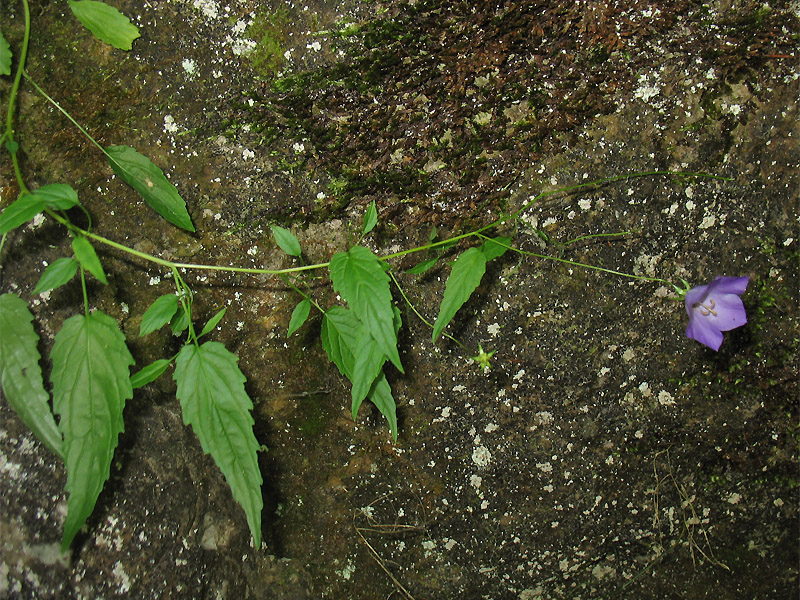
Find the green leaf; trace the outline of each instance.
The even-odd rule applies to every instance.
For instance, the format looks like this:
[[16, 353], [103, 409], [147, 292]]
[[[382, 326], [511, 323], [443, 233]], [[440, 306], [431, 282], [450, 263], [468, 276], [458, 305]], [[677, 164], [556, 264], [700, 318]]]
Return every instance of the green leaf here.
[[392, 395], [391, 389], [384, 374], [381, 372], [373, 384], [369, 393], [369, 398], [388, 421], [394, 441], [397, 441], [398, 434], [396, 410], [396, 404]]
[[367, 234], [373, 230], [377, 223], [377, 208], [374, 199], [366, 211], [364, 216], [363, 231], [363, 235]]
[[342, 374], [352, 381], [352, 376], [355, 360], [352, 348], [356, 347], [362, 325], [358, 319], [353, 315], [352, 311], [339, 306], [334, 306], [327, 311], [323, 317], [321, 332], [321, 338], [322, 344], [329, 358], [337, 367]]
[[310, 314], [311, 304], [310, 300], [306, 298], [299, 302], [294, 309], [290, 318], [287, 331], [287, 337], [291, 336], [296, 331], [304, 324]]
[[75, 257], [84, 269], [88, 270], [97, 279], [104, 284], [107, 284], [107, 280], [101, 264], [97, 255], [91, 243], [84, 237], [78, 236], [73, 239], [72, 246]]
[[12, 54], [10, 46], [4, 37], [0, 30], [0, 75], [11, 75], [11, 68]]
[[52, 379], [55, 412], [61, 416], [59, 426], [64, 438], [64, 453], [67, 472], [66, 490], [69, 494], [61, 549], [66, 549], [93, 509], [104, 484], [109, 476], [111, 463], [120, 432], [125, 430], [122, 417], [125, 401], [133, 396], [129, 368], [135, 363], [125, 344], [125, 339], [114, 319], [98, 310], [89, 316], [79, 315], [67, 319], [56, 336], [51, 356], [53, 362]]
[[162, 171], [145, 156], [128, 146], [120, 145], [106, 148], [107, 157], [114, 172], [130, 186], [159, 214], [172, 224], [191, 232], [195, 231], [186, 207], [185, 202], [174, 185], [167, 180]]
[[262, 479], [258, 464], [257, 452], [259, 445], [253, 432], [252, 403], [245, 391], [244, 384], [246, 379], [237, 366], [237, 357], [225, 349], [221, 343], [211, 341], [199, 346], [192, 344], [184, 346], [178, 355], [174, 377], [177, 384], [177, 396], [181, 404], [184, 423], [191, 424], [205, 452], [211, 455], [227, 480], [234, 498], [244, 509], [256, 548], [260, 547], [261, 535], [261, 513], [263, 506], [261, 491]]
[[366, 327], [377, 343], [379, 349], [400, 371], [404, 373], [397, 348], [397, 337], [393, 325], [393, 314], [391, 293], [389, 287], [389, 278], [385, 272], [383, 263], [370, 251], [364, 247], [356, 246], [345, 253], [338, 253], [332, 258], [329, 268], [334, 288], [347, 302], [357, 317]]
[[364, 398], [366, 398], [373, 383], [380, 373], [386, 358], [385, 354], [378, 350], [377, 343], [363, 326], [355, 345], [350, 348], [354, 358], [354, 363], [350, 379], [352, 383], [351, 396], [351, 410], [354, 421], [360, 406]]
[[174, 294], [166, 294], [157, 298], [143, 314], [140, 326], [139, 337], [144, 336], [160, 328], [170, 322], [178, 309], [178, 297]]
[[68, 3], [74, 15], [96, 37], [102, 41], [122, 50], [131, 50], [133, 41], [140, 36], [138, 28], [131, 23], [129, 19], [115, 8], [97, 0], [69, 0]]
[[283, 251], [290, 256], [301, 257], [302, 252], [300, 244], [297, 238], [289, 230], [277, 225], [272, 225], [271, 229], [276, 242]]
[[150, 383], [156, 379], [165, 371], [172, 361], [169, 359], [159, 359], [141, 369], [136, 373], [131, 376], [131, 384], [133, 389], [137, 389]]
[[40, 294], [63, 285], [73, 278], [78, 268], [78, 263], [71, 258], [62, 257], [57, 259], [47, 266], [33, 291], [33, 295]]
[[438, 316], [434, 325], [432, 339], [434, 343], [445, 327], [457, 312], [469, 298], [479, 284], [485, 271], [486, 263], [486, 256], [479, 248], [473, 247], [461, 254], [455, 262], [446, 283], [445, 291]]
[[[362, 325], [354, 344], [350, 349], [353, 356], [353, 365], [350, 379], [352, 384], [351, 397], [351, 408], [353, 419], [356, 419], [358, 409], [365, 398], [369, 396], [369, 391], [377, 377], [381, 374], [382, 368], [387, 359], [386, 355], [377, 350], [377, 344]], [[399, 331], [402, 321], [400, 310], [393, 305], [393, 324], [395, 335]], [[353, 343], [353, 337], [346, 337], [345, 342]]]
[[201, 331], [198, 337], [201, 337], [209, 333], [214, 329], [224, 316], [226, 312], [226, 308], [223, 308], [213, 315], [206, 324]]
[[39, 339], [32, 326], [33, 317], [24, 301], [12, 293], [0, 295], [0, 386], [9, 403], [21, 419], [42, 442], [62, 459], [62, 439], [49, 405], [49, 395], [44, 389], [42, 373], [39, 365], [40, 355], [36, 346]]
[[[352, 312], [342, 307], [335, 307], [328, 310], [323, 317], [321, 337], [323, 347], [331, 360], [352, 383], [351, 404], [351, 411], [354, 421], [365, 396], [369, 398], [388, 419], [396, 440], [397, 430], [394, 402], [389, 386], [381, 369], [387, 357], [376, 349], [377, 344], [363, 325]], [[399, 309], [393, 307], [393, 325], [395, 333], [400, 329], [402, 320]]]
[[180, 305], [177, 311], [171, 320], [170, 325], [173, 335], [177, 336], [178, 335], [189, 327], [190, 317], [182, 305]]
[[504, 255], [509, 248], [512, 238], [507, 236], [499, 236], [485, 241], [480, 247], [481, 252], [483, 252], [487, 262]]
[[438, 262], [438, 257], [429, 259], [423, 261], [419, 263], [415, 266], [407, 270], [407, 273], [412, 274], [420, 274], [424, 273], [428, 270]]
[[46, 202], [47, 207], [63, 210], [67, 210], [72, 207], [79, 204], [77, 192], [73, 188], [66, 184], [48, 184], [37, 189], [31, 194]]
[[41, 212], [46, 208], [46, 202], [33, 194], [24, 194], [14, 202], [5, 208], [0, 215], [0, 235], [4, 235], [13, 229], [27, 222]]

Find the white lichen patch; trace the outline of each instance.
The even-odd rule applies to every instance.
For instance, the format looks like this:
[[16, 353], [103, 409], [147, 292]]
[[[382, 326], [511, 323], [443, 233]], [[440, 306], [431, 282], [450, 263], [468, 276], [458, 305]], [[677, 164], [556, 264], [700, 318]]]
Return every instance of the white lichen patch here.
[[671, 406], [676, 404], [676, 403], [673, 397], [669, 392], [665, 390], [661, 390], [658, 394], [657, 398], [659, 403], [663, 406]]
[[214, 0], [193, 0], [193, 4], [194, 8], [202, 12], [203, 15], [209, 19], [215, 19], [219, 16], [220, 8], [219, 4]]
[[181, 65], [185, 72], [188, 77], [192, 77], [196, 74], [197, 68], [196, 60], [189, 58], [182, 60]]
[[634, 92], [634, 97], [638, 98], [646, 102], [657, 96], [660, 92], [659, 86], [650, 83], [647, 75], [642, 73], [639, 77], [637, 89]]
[[480, 468], [484, 468], [488, 466], [492, 460], [492, 456], [490, 451], [483, 445], [479, 445], [473, 450], [472, 457], [472, 461]]
[[174, 134], [179, 131], [179, 127], [175, 122], [173, 116], [169, 114], [164, 116], [164, 124], [163, 129], [165, 133]]
[[118, 589], [120, 593], [127, 593], [130, 589], [130, 579], [128, 575], [125, 571], [122, 563], [118, 561], [115, 564], [112, 573], [114, 577], [118, 584]]

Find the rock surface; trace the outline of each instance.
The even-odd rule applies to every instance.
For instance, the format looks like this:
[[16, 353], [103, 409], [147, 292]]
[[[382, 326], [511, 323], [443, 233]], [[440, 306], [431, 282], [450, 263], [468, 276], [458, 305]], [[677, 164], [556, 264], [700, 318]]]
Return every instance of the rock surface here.
[[[482, 598], [531, 600], [561, 598], [787, 598], [798, 596], [797, 510], [798, 506], [798, 117], [797, 4], [736, 2], [555, 2], [306, 2], [130, 1], [118, 5], [142, 30], [130, 54], [112, 50], [81, 29], [62, 2], [35, 5], [28, 73], [104, 145], [128, 143], [160, 165], [187, 200], [198, 233], [185, 234], [163, 222], [110, 172], [99, 152], [27, 85], [16, 118], [28, 185], [67, 181], [77, 189], [98, 233], [142, 251], [188, 262], [273, 268], [292, 264], [270, 238], [269, 224], [282, 224], [298, 235], [307, 263], [325, 262], [357, 241], [361, 217], [371, 200], [379, 207], [379, 227], [363, 242], [381, 255], [426, 243], [435, 224], [440, 237], [465, 231], [517, 210], [542, 192], [643, 171], [704, 171], [720, 178], [653, 175], [549, 195], [525, 210], [516, 226], [501, 228], [519, 250], [648, 277], [700, 285], [719, 275], [749, 276], [747, 326], [728, 333], [719, 354], [683, 337], [687, 316], [668, 286], [516, 253], [492, 262], [480, 287], [447, 330], [471, 350], [430, 338], [430, 329], [402, 302], [401, 354], [407, 375], [386, 368], [398, 405], [400, 436], [395, 444], [378, 410], [366, 403], [352, 422], [348, 386], [320, 348], [318, 315], [288, 340], [285, 328], [298, 297], [278, 279], [188, 272], [201, 319], [227, 306], [226, 318], [213, 336], [239, 355], [255, 417], [264, 482], [263, 548], [251, 548], [247, 522], [215, 465], [183, 422], [169, 375], [139, 390], [125, 408], [125, 426], [109, 479], [86, 529], [64, 557], [58, 550], [66, 503], [63, 467], [0, 400], [0, 598]], [[69, 253], [69, 236], [54, 223], [12, 232], [1, 256], [0, 291], [15, 291], [32, 304], [45, 356], [63, 320], [82, 309], [77, 281], [46, 296], [30, 296], [44, 264]], [[138, 367], [178, 351], [181, 342], [165, 331], [137, 338], [141, 315], [155, 298], [173, 289], [165, 272], [107, 248], [101, 254], [110, 285], [89, 287], [93, 305], [120, 320]], [[402, 273], [421, 259], [415, 254], [392, 262], [404, 291], [422, 315], [435, 319], [449, 267], [444, 260], [422, 277]], [[16, 49], [22, 36], [21, 6], [9, 1], [0, 8], [1, 31]], [[18, 194], [10, 163], [2, 158], [2, 205]], [[485, 373], [469, 361], [479, 346], [497, 352]], [[320, 304], [337, 301], [324, 279], [310, 282]]]

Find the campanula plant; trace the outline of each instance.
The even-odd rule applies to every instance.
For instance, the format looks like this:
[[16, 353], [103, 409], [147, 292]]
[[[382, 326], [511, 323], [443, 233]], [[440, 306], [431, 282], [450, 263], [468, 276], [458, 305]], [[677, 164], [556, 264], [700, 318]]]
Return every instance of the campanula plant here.
[[[0, 131], [0, 142], [9, 153], [20, 195], [0, 213], [0, 258], [7, 234], [35, 218], [48, 218], [67, 228], [72, 238], [71, 248], [45, 268], [33, 295], [57, 289], [79, 275], [83, 298], [83, 313], [68, 318], [55, 336], [50, 354], [52, 393], [48, 392], [40, 366], [39, 340], [27, 302], [15, 293], [0, 294], [0, 386], [7, 401], [34, 433], [65, 465], [68, 500], [61, 547], [66, 550], [92, 511], [109, 474], [119, 434], [124, 430], [123, 408], [136, 389], [149, 384], [172, 368], [184, 423], [192, 427], [204, 451], [211, 455], [227, 480], [232, 495], [244, 511], [256, 548], [261, 540], [262, 480], [257, 453], [261, 447], [254, 431], [253, 407], [236, 355], [219, 342], [200, 340], [213, 332], [226, 314], [223, 307], [200, 328], [192, 309], [193, 293], [181, 274], [192, 269], [278, 277], [300, 297], [289, 322], [288, 336], [303, 326], [314, 309], [321, 314], [321, 345], [337, 368], [351, 383], [351, 410], [354, 420], [362, 403], [368, 399], [387, 420], [393, 439], [398, 437], [396, 406], [384, 369], [403, 371], [397, 339], [403, 320], [392, 291], [392, 284], [416, 317], [431, 329], [433, 343], [442, 336], [467, 349], [445, 330], [479, 286], [490, 262], [510, 252], [640, 280], [672, 284], [664, 279], [640, 276], [519, 249], [512, 235], [486, 235], [504, 225], [516, 225], [525, 211], [544, 197], [642, 177], [665, 176], [715, 177], [699, 173], [655, 171], [622, 175], [539, 193], [515, 211], [478, 228], [436, 242], [432, 233], [428, 244], [380, 256], [360, 243], [379, 222], [374, 200], [365, 213], [357, 244], [321, 264], [304, 264], [301, 243], [288, 229], [272, 226], [274, 242], [296, 266], [279, 269], [252, 268], [175, 262], [140, 251], [100, 235], [73, 222], [68, 211], [90, 213], [79, 201], [77, 190], [61, 182], [28, 189], [20, 164], [14, 128], [15, 103], [23, 76], [30, 31], [29, 0], [23, 0], [25, 32], [7, 104], [5, 131]], [[141, 317], [140, 337], [169, 326], [175, 336], [185, 336], [181, 350], [130, 373], [134, 360], [117, 320], [99, 310], [91, 310], [86, 279], [90, 275], [104, 285], [108, 281], [95, 245], [109, 246], [170, 273], [177, 289], [154, 300]], [[112, 170], [171, 225], [189, 232], [196, 231], [185, 202], [158, 166], [128, 145], [102, 146], [25, 73], [26, 81], [69, 120], [105, 155]], [[675, 288], [685, 302], [690, 321], [686, 334], [717, 351], [723, 333], [748, 322], [740, 296], [747, 286], [748, 277], [721, 277], [706, 286]], [[406, 272], [419, 275], [447, 257], [444, 251], [468, 241], [451, 265], [436, 320], [430, 323], [412, 304], [396, 276], [400, 271], [395, 259], [423, 251], [429, 257]], [[75, 14], [96, 36], [122, 50], [129, 50], [139, 31], [124, 16], [100, 2], [84, 0], [68, 3]], [[308, 271], [324, 272], [341, 301], [329, 306], [303, 276]], [[11, 74], [11, 49], [0, 31], [0, 75]], [[485, 373], [495, 352], [480, 347], [473, 360]], [[567, 242], [626, 233], [589, 235]]]

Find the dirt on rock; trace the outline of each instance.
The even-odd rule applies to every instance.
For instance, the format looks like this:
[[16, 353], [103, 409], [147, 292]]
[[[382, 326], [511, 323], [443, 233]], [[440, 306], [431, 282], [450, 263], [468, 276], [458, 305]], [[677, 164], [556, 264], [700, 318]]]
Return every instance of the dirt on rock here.
[[[433, 345], [428, 322], [436, 319], [451, 261], [473, 241], [451, 247], [425, 275], [406, 272], [432, 253], [413, 253], [389, 262], [403, 291], [393, 289], [403, 319], [399, 345], [406, 374], [385, 368], [398, 405], [399, 439], [393, 441], [384, 417], [368, 402], [352, 421], [349, 387], [320, 345], [319, 314], [287, 339], [287, 324], [299, 297], [279, 278], [187, 271], [199, 320], [227, 306], [226, 317], [212, 336], [238, 355], [252, 400], [264, 485], [263, 546], [253, 549], [247, 522], [216, 466], [184, 423], [169, 374], [138, 390], [125, 407], [125, 430], [96, 510], [66, 556], [59, 551], [66, 501], [64, 468], [0, 400], [0, 598], [507, 599], [786, 599], [798, 596], [798, 397], [800, 190], [798, 127], [800, 6], [796, 2], [698, 1], [402, 2], [246, 0], [128, 0], [114, 4], [140, 27], [142, 36], [127, 53], [111, 49], [81, 28], [64, 3], [35, 2], [27, 72], [103, 145], [130, 144], [161, 167], [186, 200], [197, 231], [190, 235], [164, 222], [111, 172], [99, 151], [26, 83], [15, 119], [27, 185], [63, 182], [76, 187], [97, 233], [144, 252], [186, 262], [268, 268], [293, 265], [269, 234], [274, 223], [294, 231], [308, 264], [322, 263], [359, 241], [362, 215], [374, 200], [380, 223], [361, 243], [382, 256], [469, 231], [531, 205], [499, 230], [517, 250], [491, 262], [479, 288], [447, 329], [464, 347], [442, 338]], [[31, 295], [45, 264], [69, 253], [70, 237], [55, 223], [45, 221], [10, 233], [0, 257], [0, 292], [14, 291], [29, 302], [46, 357], [63, 320], [83, 309], [78, 280], [47, 295]], [[111, 248], [97, 247], [110, 284], [89, 284], [92, 305], [119, 320], [138, 368], [179, 351], [182, 342], [164, 330], [139, 339], [140, 317], [156, 297], [174, 291], [167, 272]], [[747, 325], [727, 333], [719, 353], [685, 337], [686, 311], [666, 282], [621, 277], [608, 270], [700, 286], [718, 275], [748, 276]], [[22, 37], [22, 4], [3, 2], [0, 27], [15, 51]], [[323, 269], [307, 280], [320, 305], [338, 303]], [[19, 193], [9, 159], [0, 163], [3, 208]], [[480, 348], [495, 352], [488, 371], [471, 360]], [[11, 82], [3, 76], [0, 90], [5, 101]]]

